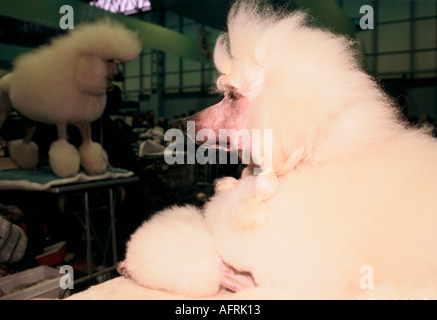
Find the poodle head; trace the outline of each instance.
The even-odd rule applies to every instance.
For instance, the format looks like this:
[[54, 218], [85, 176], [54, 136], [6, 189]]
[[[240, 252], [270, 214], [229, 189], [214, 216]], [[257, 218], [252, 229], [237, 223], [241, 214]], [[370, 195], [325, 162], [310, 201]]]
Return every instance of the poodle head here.
[[[256, 0], [236, 1], [232, 7], [228, 16], [228, 31], [220, 35], [216, 43], [214, 54], [214, 62], [221, 75], [217, 80], [217, 89], [224, 94], [224, 99], [219, 103], [200, 112], [187, 120], [195, 121], [196, 132], [206, 128], [212, 130], [217, 138], [216, 145], [225, 145], [227, 149], [248, 149], [253, 161], [254, 148], [258, 147], [258, 158], [271, 159], [271, 167], [278, 172], [285, 171], [310, 158], [322, 130], [330, 120], [337, 116], [360, 87], [368, 78], [361, 70], [355, 58], [352, 41], [327, 31], [311, 27], [307, 15], [301, 11], [291, 12], [274, 9], [266, 3]], [[242, 130], [247, 134], [234, 134], [222, 135], [226, 141], [221, 140], [219, 131], [224, 129], [236, 133]], [[191, 137], [199, 142], [205, 142], [200, 137]], [[258, 159], [257, 164], [263, 166], [262, 160]], [[265, 134], [269, 129], [272, 134]]]
[[64, 50], [68, 50], [76, 55], [77, 62], [76, 81], [81, 90], [95, 94], [104, 94], [106, 91], [107, 81], [120, 81], [124, 79], [118, 66], [120, 63], [132, 61], [138, 56], [142, 48], [141, 43], [138, 38], [137, 33], [126, 28], [122, 24], [106, 18], [90, 23], [85, 23], [80, 25], [66, 35], [55, 40], [53, 45], [58, 47], [62, 46]]
[[97, 56], [106, 61], [111, 60], [121, 62], [127, 62], [132, 61], [137, 58], [142, 49], [141, 43], [136, 32], [128, 29], [122, 24], [108, 18], [104, 18], [96, 21], [81, 24], [71, 31], [68, 36], [71, 43], [77, 53], [82, 55], [87, 54]]

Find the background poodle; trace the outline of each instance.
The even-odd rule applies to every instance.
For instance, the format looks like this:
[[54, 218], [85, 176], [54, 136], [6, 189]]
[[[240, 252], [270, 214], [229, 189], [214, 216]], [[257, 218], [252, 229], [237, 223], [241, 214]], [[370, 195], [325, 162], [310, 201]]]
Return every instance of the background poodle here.
[[[248, 167], [239, 181], [227, 178], [218, 182], [217, 192], [202, 210], [187, 206], [169, 208], [146, 220], [131, 237], [121, 271], [128, 279], [118, 279], [104, 285], [104, 290], [91, 289], [84, 297], [114, 297], [122, 284], [132, 289], [134, 283], [150, 290], [135, 290], [139, 297], [162, 297], [163, 292], [170, 292], [166, 297], [241, 298], [282, 298], [325, 299], [380, 298], [399, 299], [437, 298], [437, 204], [435, 200], [437, 175], [437, 141], [430, 136], [405, 124], [394, 104], [369, 75], [362, 71], [355, 59], [354, 43], [344, 37], [312, 27], [303, 12], [277, 12], [260, 1], [238, 1], [231, 9], [228, 20], [228, 31], [219, 37], [215, 50], [215, 64], [222, 74], [217, 82], [217, 88], [225, 94], [222, 101], [189, 119], [196, 121], [196, 129], [209, 128], [214, 131], [221, 129], [272, 129], [274, 142], [261, 139], [262, 150], [271, 150], [271, 163], [258, 162], [260, 174], [253, 174], [253, 166]], [[225, 143], [242, 148], [247, 147], [230, 137]], [[234, 291], [230, 296], [223, 288]]]
[[[57, 126], [58, 138], [49, 148], [49, 162], [54, 172], [61, 177], [73, 176], [77, 173], [81, 164], [89, 174], [99, 174], [105, 172], [107, 165], [107, 156], [101, 145], [91, 140], [90, 123], [100, 117], [106, 105], [106, 89], [109, 81], [116, 80], [120, 73], [118, 63], [134, 60], [142, 49], [136, 33], [127, 29], [122, 25], [109, 19], [103, 19], [96, 22], [83, 24], [76, 27], [67, 34], [54, 39], [50, 44], [19, 56], [13, 63], [13, 72], [0, 79], [1, 103], [0, 127], [7, 113], [14, 107], [22, 116], [33, 121], [27, 123], [25, 139], [9, 142], [11, 158], [20, 167], [28, 169], [34, 168], [38, 162], [38, 147], [31, 139], [37, 122], [52, 124]], [[77, 125], [81, 132], [83, 142], [78, 152], [74, 146], [67, 141], [66, 129], [68, 125]]]

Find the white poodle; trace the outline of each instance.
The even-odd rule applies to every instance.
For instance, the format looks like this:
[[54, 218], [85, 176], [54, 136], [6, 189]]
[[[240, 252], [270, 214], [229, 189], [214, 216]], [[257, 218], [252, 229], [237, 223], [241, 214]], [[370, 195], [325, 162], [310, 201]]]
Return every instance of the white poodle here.
[[[67, 34], [54, 39], [50, 44], [31, 51], [20, 56], [13, 62], [13, 72], [0, 79], [1, 98], [0, 103], [0, 128], [9, 110], [13, 108], [26, 118], [34, 121], [56, 125], [59, 139], [50, 146], [49, 161], [54, 172], [61, 177], [73, 176], [77, 173], [81, 164], [89, 174], [103, 173], [107, 166], [107, 155], [101, 145], [91, 140], [90, 123], [100, 117], [106, 105], [106, 90], [108, 83], [119, 75], [118, 63], [135, 60], [142, 48], [136, 33], [109, 19], [103, 19], [96, 22], [79, 25]], [[38, 146], [31, 141], [35, 127], [35, 122], [27, 122], [25, 139], [9, 142], [11, 158], [20, 167], [28, 169], [34, 168], [38, 163]], [[77, 125], [80, 129], [83, 141], [78, 152], [74, 146], [67, 141], [66, 129], [68, 125]]]
[[[228, 17], [228, 32], [221, 35], [215, 49], [215, 63], [221, 73], [216, 86], [225, 94], [222, 101], [189, 119], [195, 121], [197, 130], [207, 127], [215, 132], [220, 129], [272, 129], [273, 143], [267, 139], [259, 141], [265, 153], [257, 157], [258, 167], [249, 166], [239, 181], [229, 178], [219, 181], [216, 194], [202, 210], [187, 206], [168, 208], [144, 222], [131, 237], [121, 271], [127, 278], [125, 284], [137, 283], [149, 296], [162, 297], [163, 292], [171, 293], [166, 297], [225, 298], [289, 298], [320, 299], [387, 298], [392, 299], [437, 298], [437, 204], [436, 197], [437, 165], [437, 141], [430, 136], [403, 123], [395, 105], [370, 76], [362, 71], [356, 60], [352, 40], [310, 26], [304, 13], [277, 12], [257, 1], [244, 1], [235, 3]], [[246, 146], [230, 138], [225, 141], [217, 141], [242, 148]], [[108, 283], [106, 289], [121, 297], [120, 285], [111, 290]], [[258, 162], [270, 156], [271, 162]], [[224, 287], [234, 293], [225, 295]], [[261, 173], [253, 174], [253, 169], [260, 169]]]

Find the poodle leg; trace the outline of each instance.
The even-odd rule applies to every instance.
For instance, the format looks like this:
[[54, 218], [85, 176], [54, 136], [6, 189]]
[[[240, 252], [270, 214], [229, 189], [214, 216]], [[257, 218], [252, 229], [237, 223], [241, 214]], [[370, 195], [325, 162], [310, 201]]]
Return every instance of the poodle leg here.
[[11, 141], [8, 143], [9, 147], [10, 156], [14, 163], [19, 167], [26, 169], [35, 169], [38, 163], [39, 159], [38, 151], [38, 147], [35, 142], [31, 141], [36, 128], [36, 124], [25, 121], [25, 138]]
[[194, 207], [187, 206], [170, 208], [154, 215], [151, 219], [143, 223], [133, 234], [127, 245], [126, 258], [121, 266], [122, 272], [142, 286], [154, 289], [164, 290], [192, 297], [202, 297], [214, 295], [219, 292], [221, 277], [220, 267], [217, 262], [219, 258], [214, 248], [213, 238], [205, 224], [202, 213]]
[[49, 150], [49, 162], [52, 169], [55, 174], [62, 178], [64, 178], [76, 175], [78, 173], [80, 166], [80, 159], [79, 154], [77, 150], [74, 145], [70, 144], [67, 140], [66, 131], [67, 127], [67, 123], [61, 123], [57, 124], [58, 140], [52, 143]]
[[78, 124], [82, 137], [82, 144], [79, 149], [80, 156], [80, 160], [82, 165], [88, 173], [92, 175], [101, 174], [105, 172], [108, 164], [108, 157], [106, 152], [103, 148], [101, 144], [92, 141], [91, 136], [91, 128], [89, 123]]

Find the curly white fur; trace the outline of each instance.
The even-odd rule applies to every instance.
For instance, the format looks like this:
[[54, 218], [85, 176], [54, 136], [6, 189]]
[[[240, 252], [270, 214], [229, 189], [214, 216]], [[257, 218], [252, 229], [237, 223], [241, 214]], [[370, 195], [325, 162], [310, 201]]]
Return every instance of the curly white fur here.
[[[106, 94], [107, 82], [119, 72], [117, 66], [120, 63], [134, 60], [141, 51], [141, 45], [136, 32], [126, 29], [123, 25], [109, 19], [104, 19], [94, 22], [84, 23], [67, 33], [52, 40], [49, 44], [23, 54], [13, 62], [13, 72], [0, 79], [0, 91], [2, 92], [0, 104], [0, 120], [13, 107], [22, 115], [32, 120], [58, 126], [59, 140], [66, 140], [65, 129], [67, 125], [79, 125], [88, 124], [101, 116], [106, 104]], [[69, 167], [64, 170], [56, 170], [62, 177], [77, 174], [72, 168], [77, 167], [75, 163], [61, 162], [57, 163], [58, 156], [49, 160], [55, 167], [60, 168], [65, 164]], [[90, 174], [102, 173], [107, 168], [99, 164], [106, 160], [94, 158], [98, 161], [100, 169], [96, 171], [96, 166], [83, 165]], [[57, 153], [52, 149], [51, 154]]]
[[193, 297], [200, 296], [211, 296], [217, 293], [219, 289], [220, 275], [218, 268], [218, 256], [214, 248], [214, 243], [211, 235], [204, 223], [202, 215], [195, 207], [178, 207], [165, 210], [154, 216], [151, 220], [144, 223], [131, 238], [127, 246], [126, 262], [125, 267], [136, 282], [146, 287], [168, 291]]
[[[146, 287], [159, 288], [189, 295], [202, 294], [197, 288], [189, 292], [179, 289], [180, 279], [198, 284], [200, 279], [217, 284], [217, 266], [196, 263], [199, 254], [216, 252], [221, 259], [237, 269], [251, 272], [257, 285], [258, 297], [263, 297], [263, 292], [276, 292], [271, 297], [318, 298], [334, 299], [373, 298], [404, 299], [437, 298], [437, 231], [437, 204], [435, 200], [437, 175], [437, 140], [403, 123], [393, 103], [370, 76], [363, 72], [354, 58], [353, 43], [346, 38], [312, 27], [303, 13], [276, 13], [268, 8], [260, 9], [259, 1], [239, 1], [232, 7], [228, 20], [228, 32], [219, 37], [215, 53], [215, 64], [223, 75], [218, 82], [218, 88], [238, 88], [239, 93], [248, 99], [250, 108], [247, 112], [248, 129], [273, 129], [272, 169], [277, 179], [267, 179], [262, 187], [256, 176], [247, 174], [238, 181], [227, 179], [218, 184], [219, 191], [204, 208], [204, 224], [199, 218], [194, 222], [183, 217], [197, 214], [195, 209], [170, 209], [157, 218], [153, 218], [137, 230], [129, 243], [126, 262], [134, 279], [140, 274], [147, 274], [149, 278], [138, 283]], [[269, 208], [269, 219], [255, 228], [236, 228], [236, 212], [244, 208], [246, 199], [262, 198], [262, 204]], [[369, 266], [373, 271], [372, 286], [363, 286], [362, 266]], [[242, 291], [235, 298], [255, 297]], [[185, 272], [194, 267], [197, 273]], [[147, 243], [141, 236], [148, 234]], [[184, 215], [179, 215], [178, 210], [184, 210]], [[252, 212], [245, 212], [247, 218]]]

